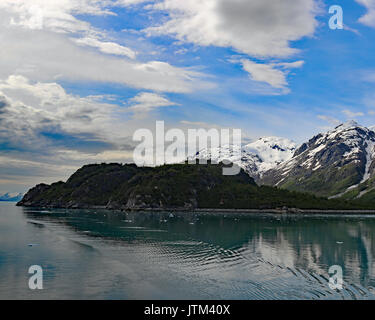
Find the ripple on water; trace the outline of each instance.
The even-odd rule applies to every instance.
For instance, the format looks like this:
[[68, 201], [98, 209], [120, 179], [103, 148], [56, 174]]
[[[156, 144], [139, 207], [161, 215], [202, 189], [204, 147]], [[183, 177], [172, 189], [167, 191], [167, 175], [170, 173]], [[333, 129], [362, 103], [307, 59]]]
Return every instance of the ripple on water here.
[[[68, 282], [62, 286], [69, 292], [68, 284], [70, 279], [75, 277], [76, 282], [84, 281], [87, 291], [87, 297], [109, 296], [116, 297], [149, 297], [172, 298], [181, 297], [213, 299], [369, 299], [374, 297], [372, 287], [365, 288], [358, 279], [365, 273], [367, 283], [373, 284], [372, 270], [367, 269], [358, 258], [358, 243], [364, 243], [362, 255], [366, 255], [365, 261], [372, 261], [371, 235], [375, 233], [375, 224], [364, 219], [359, 225], [354, 221], [308, 218], [292, 220], [257, 218], [224, 221], [214, 218], [210, 220], [194, 219], [195, 223], [190, 225], [193, 220], [174, 218], [170, 222], [162, 216], [117, 216], [110, 214], [78, 214], [68, 210], [57, 212], [58, 217], [54, 217], [52, 209], [50, 215], [40, 211], [28, 213], [29, 223], [25, 223], [28, 237], [25, 243], [41, 243], [33, 249], [22, 247], [28, 255], [40, 252], [48, 258], [47, 273], [48, 281], [58, 276]], [[328, 276], [325, 272], [335, 256], [342, 257], [351, 266], [346, 269], [355, 276], [346, 278], [343, 291], [330, 290]], [[0, 256], [2, 265], [15, 265], [22, 255], [9, 251], [6, 256]], [[6, 250], [4, 240], [0, 245], [0, 252]], [[337, 245], [338, 238], [342, 244]]]

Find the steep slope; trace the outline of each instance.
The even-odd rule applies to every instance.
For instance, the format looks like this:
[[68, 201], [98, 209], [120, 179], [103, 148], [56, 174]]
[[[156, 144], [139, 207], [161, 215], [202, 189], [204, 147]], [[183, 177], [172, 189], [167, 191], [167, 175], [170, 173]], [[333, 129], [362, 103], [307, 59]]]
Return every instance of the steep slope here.
[[224, 146], [211, 150], [204, 149], [198, 152], [192, 159], [210, 159], [217, 163], [227, 160], [238, 165], [242, 168], [252, 177], [257, 180], [262, 177], [263, 173], [290, 159], [293, 155], [296, 149], [296, 143], [285, 138], [275, 137], [265, 137], [257, 140], [244, 146], [239, 153], [239, 146]]
[[53, 207], [82, 208], [93, 206], [106, 206], [112, 196], [124, 183], [132, 178], [142, 170], [148, 170], [151, 168], [138, 168], [134, 165], [124, 165], [113, 163], [114, 164], [89, 165], [84, 166], [75, 172], [65, 183], [61, 181], [50, 185], [40, 184], [29, 190], [18, 204], [22, 206]]
[[271, 209], [284, 207], [306, 209], [369, 209], [362, 205], [352, 202], [323, 199], [311, 195], [298, 193], [267, 186], [257, 186], [253, 179], [242, 170], [237, 176], [224, 176], [222, 172], [223, 164], [216, 165], [209, 163], [205, 165], [195, 165], [183, 164], [169, 165], [153, 168], [138, 168], [134, 165], [106, 164], [85, 166], [77, 171], [66, 183], [60, 182], [49, 185], [41, 184], [31, 189], [17, 205], [21, 206], [38, 207], [89, 208], [100, 206], [110, 209], [143, 209], [147, 208], [162, 209], [176, 208], [181, 209], [209, 208], [226, 209]]
[[323, 134], [323, 133], [317, 135], [307, 142], [301, 145], [290, 160], [284, 162], [276, 168], [270, 170], [265, 173], [261, 179], [261, 183], [276, 186], [290, 190], [295, 190], [313, 193], [320, 196], [334, 196], [338, 197], [347, 191], [355, 188], [360, 184], [365, 182], [372, 178], [374, 173], [374, 160], [375, 132], [365, 127], [358, 125], [355, 121], [351, 121], [338, 126], [333, 130]]

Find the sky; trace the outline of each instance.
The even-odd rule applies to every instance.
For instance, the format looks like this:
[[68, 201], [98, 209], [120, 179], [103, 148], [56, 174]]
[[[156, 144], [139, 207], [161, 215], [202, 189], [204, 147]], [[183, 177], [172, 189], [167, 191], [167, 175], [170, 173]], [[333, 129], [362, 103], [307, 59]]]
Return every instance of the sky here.
[[[375, 125], [375, 58], [375, 0], [159, 0], [153, 1], [131, 0], [0, 0], [0, 192], [25, 192], [35, 184], [65, 180], [79, 167], [88, 163], [115, 162], [131, 162], [134, 147], [133, 134], [139, 128], [154, 128], [156, 120], [163, 120], [167, 128], [240, 128], [246, 141], [265, 136], [281, 136], [302, 143], [317, 133], [353, 119], [365, 126]], [[339, 5], [343, 8], [344, 29], [331, 29], [329, 7]]]

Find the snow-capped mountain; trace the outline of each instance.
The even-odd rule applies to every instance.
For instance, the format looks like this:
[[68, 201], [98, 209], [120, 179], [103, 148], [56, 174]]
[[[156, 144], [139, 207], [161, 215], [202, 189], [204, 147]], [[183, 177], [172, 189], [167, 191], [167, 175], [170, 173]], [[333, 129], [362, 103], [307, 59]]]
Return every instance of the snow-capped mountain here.
[[23, 196], [22, 193], [3, 193], [5, 194], [0, 194], [0, 201], [19, 201], [21, 200]]
[[258, 165], [258, 170], [261, 174], [265, 172], [292, 158], [297, 146], [296, 143], [288, 139], [279, 137], [264, 137], [255, 141], [244, 146], [244, 150], [250, 153], [256, 154], [261, 160]]
[[296, 151], [292, 158], [282, 163], [277, 167], [270, 170], [265, 173], [262, 178], [262, 183], [287, 188], [291, 190], [312, 192], [318, 195], [331, 196], [340, 196], [362, 184], [368, 181], [374, 176], [375, 162], [374, 163], [375, 155], [374, 151], [375, 143], [375, 132], [352, 121], [349, 121], [326, 133], [318, 134], [306, 143], [302, 144]]
[[228, 145], [213, 149], [204, 149], [200, 151], [193, 157], [190, 159], [211, 159], [212, 161], [219, 162], [224, 160], [228, 160], [242, 167], [248, 174], [256, 179], [258, 179], [267, 171], [290, 159], [293, 155], [296, 149], [296, 143], [285, 138], [275, 137], [265, 137], [259, 139], [244, 146], [240, 152], [238, 146], [230, 146]]
[[296, 148], [296, 144], [288, 139], [276, 137], [270, 137], [262, 138], [246, 145], [239, 152], [238, 147], [226, 146], [211, 150], [201, 150], [193, 159], [210, 159], [217, 162], [228, 160], [240, 166], [260, 184], [270, 185], [291, 190], [313, 193], [320, 196], [369, 199], [375, 196], [375, 127], [367, 128], [353, 121], [348, 121], [325, 133], [321, 133]]

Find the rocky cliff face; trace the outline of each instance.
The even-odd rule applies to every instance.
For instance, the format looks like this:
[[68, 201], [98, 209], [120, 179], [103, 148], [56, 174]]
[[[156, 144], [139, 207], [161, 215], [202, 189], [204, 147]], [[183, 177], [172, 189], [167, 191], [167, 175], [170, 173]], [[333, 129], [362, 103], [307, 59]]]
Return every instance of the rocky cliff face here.
[[38, 184], [27, 192], [23, 198], [17, 203], [24, 206], [30, 206], [35, 203], [35, 200], [38, 195], [42, 194], [47, 191], [50, 187], [49, 185], [43, 184]]

